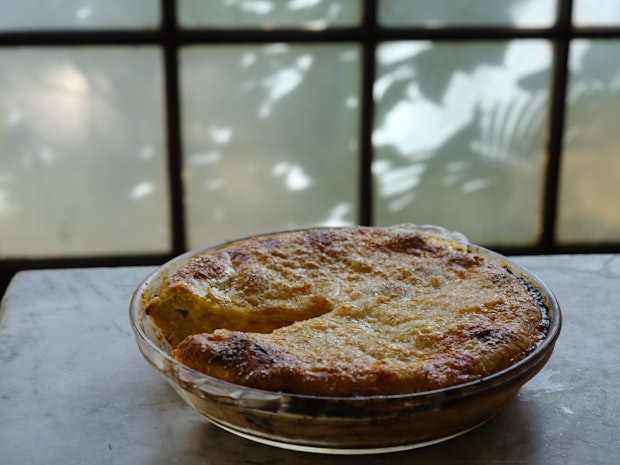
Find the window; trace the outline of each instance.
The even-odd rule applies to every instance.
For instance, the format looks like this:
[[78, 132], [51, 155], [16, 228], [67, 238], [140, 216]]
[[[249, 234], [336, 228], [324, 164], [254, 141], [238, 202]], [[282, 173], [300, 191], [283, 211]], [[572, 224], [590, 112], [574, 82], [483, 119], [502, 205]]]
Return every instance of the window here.
[[0, 268], [4, 281], [17, 270], [28, 267], [158, 263], [187, 249], [249, 234], [314, 225], [432, 223], [465, 233], [471, 240], [506, 253], [541, 253], [620, 250], [620, 215], [613, 199], [620, 198], [620, 159], [614, 149], [619, 144], [614, 115], [620, 99], [620, 0], [470, 0], [464, 1], [380, 0], [223, 0], [208, 2], [193, 0], [60, 0], [50, 5], [33, 0], [0, 0]]

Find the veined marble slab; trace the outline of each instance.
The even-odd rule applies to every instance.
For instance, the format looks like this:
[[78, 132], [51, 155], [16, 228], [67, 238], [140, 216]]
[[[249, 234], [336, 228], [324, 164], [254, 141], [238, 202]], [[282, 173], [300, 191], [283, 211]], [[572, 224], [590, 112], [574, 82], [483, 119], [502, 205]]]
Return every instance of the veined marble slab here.
[[141, 357], [129, 324], [128, 305], [134, 289], [153, 267], [135, 267], [23, 271], [14, 278], [0, 306], [0, 464], [233, 464], [358, 464], [546, 464], [602, 464], [617, 465], [620, 455], [620, 255], [560, 255], [513, 258], [545, 281], [558, 298], [563, 314], [563, 329], [548, 365], [518, 393], [501, 414], [480, 428], [455, 439], [430, 447], [399, 453], [359, 457], [321, 456], [278, 449], [239, 438], [214, 426], [194, 412]]

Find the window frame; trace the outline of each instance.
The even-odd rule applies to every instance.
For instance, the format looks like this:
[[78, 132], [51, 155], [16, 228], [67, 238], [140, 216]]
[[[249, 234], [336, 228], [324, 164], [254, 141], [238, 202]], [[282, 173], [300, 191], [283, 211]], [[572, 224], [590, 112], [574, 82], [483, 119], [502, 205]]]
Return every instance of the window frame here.
[[156, 265], [186, 251], [186, 223], [183, 203], [182, 164], [183, 144], [180, 123], [179, 55], [182, 48], [188, 45], [231, 44], [250, 44], [279, 42], [298, 43], [358, 43], [362, 51], [361, 62], [360, 151], [358, 188], [360, 209], [358, 223], [371, 226], [373, 215], [373, 178], [371, 172], [373, 150], [371, 138], [374, 114], [373, 89], [376, 70], [375, 50], [378, 44], [385, 41], [422, 40], [439, 41], [490, 41], [520, 39], [545, 39], [551, 43], [554, 51], [551, 87], [546, 170], [542, 214], [542, 232], [539, 243], [525, 247], [488, 246], [501, 253], [509, 255], [573, 253], [620, 253], [620, 243], [559, 245], [555, 240], [559, 181], [562, 158], [562, 142], [566, 111], [565, 101], [569, 71], [568, 66], [570, 41], [581, 38], [620, 38], [620, 27], [572, 27], [573, 0], [558, 0], [557, 22], [550, 27], [525, 29], [512, 27], [383, 28], [378, 23], [378, 0], [362, 1], [362, 18], [359, 26], [320, 30], [286, 29], [263, 30], [259, 29], [184, 29], [177, 23], [177, 0], [160, 0], [161, 21], [159, 28], [140, 30], [62, 30], [10, 31], [0, 32], [0, 47], [109, 46], [156, 46], [160, 48], [163, 58], [165, 88], [167, 163], [169, 190], [170, 227], [172, 240], [169, 253], [142, 255], [102, 256], [44, 259], [0, 259], [0, 296], [13, 274], [23, 269], [104, 266]]

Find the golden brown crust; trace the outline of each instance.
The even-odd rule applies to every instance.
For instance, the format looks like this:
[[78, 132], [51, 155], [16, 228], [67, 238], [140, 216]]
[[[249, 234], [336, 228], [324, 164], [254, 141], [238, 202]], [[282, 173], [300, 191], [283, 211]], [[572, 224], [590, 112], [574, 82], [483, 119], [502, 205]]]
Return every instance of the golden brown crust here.
[[544, 337], [545, 329], [540, 306], [514, 275], [478, 255], [433, 243], [415, 231], [398, 228], [354, 227], [300, 231], [240, 242], [194, 259], [168, 280], [147, 310], [175, 347], [174, 356], [185, 365], [230, 382], [257, 388], [303, 394], [345, 396], [418, 392], [466, 383], [507, 367], [530, 352]]

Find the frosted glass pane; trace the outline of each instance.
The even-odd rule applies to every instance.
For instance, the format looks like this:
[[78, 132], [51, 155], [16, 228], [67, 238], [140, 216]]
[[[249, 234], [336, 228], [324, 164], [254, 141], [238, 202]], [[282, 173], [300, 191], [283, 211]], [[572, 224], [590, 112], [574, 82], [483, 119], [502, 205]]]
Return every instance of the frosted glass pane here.
[[620, 209], [617, 204], [620, 197], [620, 157], [617, 152], [620, 145], [620, 134], [618, 130], [618, 109], [620, 105], [620, 68], [617, 58], [620, 54], [620, 40], [596, 41], [578, 40], [573, 42], [570, 55], [571, 61], [566, 127], [564, 137], [564, 155], [561, 166], [559, 217], [557, 228], [558, 241], [565, 243], [620, 241]]
[[155, 252], [167, 252], [169, 248], [166, 175], [165, 170], [161, 58], [154, 48], [83, 48], [7, 49], [0, 52], [0, 257], [42, 257]]
[[454, 26], [508, 26], [531, 27], [547, 27], [553, 24], [556, 16], [557, 0], [411, 0], [379, 0], [379, 15], [380, 23], [387, 26], [424, 26], [431, 27]]
[[219, 0], [206, 2], [202, 0], [178, 0], [180, 22], [182, 26], [189, 27], [250, 28], [283, 28], [287, 27], [318, 30], [335, 27], [354, 26], [361, 22], [360, 0], [249, 0], [241, 1]]
[[620, 26], [620, 0], [573, 0], [573, 23], [577, 26]]
[[52, 1], [30, 0], [0, 0], [0, 30], [60, 29], [88, 29], [92, 28], [115, 29], [141, 27], [157, 27], [160, 21], [159, 0], [56, 0]]
[[406, 222], [438, 225], [463, 232], [474, 242], [497, 245], [531, 244], [538, 240], [541, 229], [541, 207], [549, 90], [548, 85], [552, 54], [550, 45], [543, 41], [518, 41], [486, 43], [463, 43], [399, 42], [383, 44], [378, 51], [378, 77], [373, 88], [377, 111], [373, 140], [376, 155], [373, 165], [376, 223], [383, 225]]
[[182, 100], [187, 217], [190, 245], [194, 247], [239, 236], [278, 229], [310, 226], [352, 224], [357, 218], [358, 147], [359, 51], [356, 45], [281, 45], [247, 46], [194, 47], [182, 50]]

